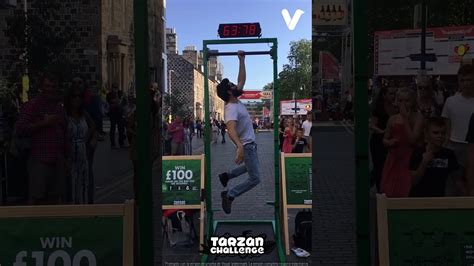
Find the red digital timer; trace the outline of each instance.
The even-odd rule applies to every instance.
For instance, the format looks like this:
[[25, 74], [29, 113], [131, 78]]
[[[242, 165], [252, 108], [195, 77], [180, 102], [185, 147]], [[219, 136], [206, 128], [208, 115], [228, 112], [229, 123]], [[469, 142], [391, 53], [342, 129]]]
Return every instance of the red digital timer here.
[[221, 39], [222, 38], [233, 38], [256, 37], [261, 37], [261, 28], [259, 23], [235, 23], [233, 24], [220, 24], [219, 26], [218, 33]]

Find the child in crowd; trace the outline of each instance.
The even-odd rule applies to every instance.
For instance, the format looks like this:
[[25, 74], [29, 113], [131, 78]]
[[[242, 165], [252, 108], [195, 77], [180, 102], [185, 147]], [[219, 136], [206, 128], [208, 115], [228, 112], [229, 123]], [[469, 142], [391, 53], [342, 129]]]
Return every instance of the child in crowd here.
[[410, 168], [412, 179], [412, 188], [410, 192], [410, 197], [440, 197], [445, 196], [446, 182], [450, 174], [459, 169], [459, 167], [455, 153], [451, 150], [443, 147], [447, 137], [447, 128], [445, 120], [439, 117], [432, 117], [427, 120], [424, 132], [425, 140], [425, 144], [414, 151], [411, 157], [410, 164]]
[[304, 129], [300, 128], [298, 128], [296, 133], [296, 137], [293, 143], [292, 153], [303, 153], [305, 149], [305, 146], [308, 150], [310, 148], [307, 140], [304, 136]]

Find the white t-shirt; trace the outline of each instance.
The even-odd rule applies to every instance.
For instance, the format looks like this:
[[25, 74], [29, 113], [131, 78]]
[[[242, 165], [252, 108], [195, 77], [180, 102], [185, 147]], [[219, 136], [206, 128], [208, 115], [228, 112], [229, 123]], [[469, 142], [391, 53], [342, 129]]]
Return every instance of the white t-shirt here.
[[305, 120], [302, 125], [302, 127], [304, 130], [304, 136], [307, 137], [310, 135], [311, 128], [312, 126], [312, 122], [311, 122], [307, 120]]
[[348, 94], [346, 100], [349, 104], [350, 103], [352, 102], [352, 95], [350, 94]]
[[461, 95], [463, 94], [457, 94], [452, 96], [447, 99], [442, 112], [442, 117], [450, 119], [451, 130], [450, 135], [450, 140], [454, 142], [463, 143], [468, 143], [465, 141], [469, 125], [470, 118], [474, 111], [474, 98], [466, 98]]
[[242, 144], [245, 145], [250, 143], [255, 142], [255, 133], [254, 133], [252, 120], [244, 104], [243, 105], [239, 100], [238, 103], [230, 103], [230, 102], [225, 105], [225, 113], [224, 115], [226, 123], [230, 121], [236, 121], [236, 130]]

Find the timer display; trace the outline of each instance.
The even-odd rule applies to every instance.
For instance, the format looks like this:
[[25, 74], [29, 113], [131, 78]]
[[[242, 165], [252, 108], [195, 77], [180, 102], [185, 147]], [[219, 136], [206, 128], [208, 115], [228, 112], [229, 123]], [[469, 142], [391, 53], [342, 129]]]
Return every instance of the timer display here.
[[221, 39], [222, 38], [232, 38], [253, 37], [260, 37], [261, 35], [261, 31], [260, 24], [258, 23], [236, 23], [234, 24], [220, 24], [219, 26], [218, 33]]

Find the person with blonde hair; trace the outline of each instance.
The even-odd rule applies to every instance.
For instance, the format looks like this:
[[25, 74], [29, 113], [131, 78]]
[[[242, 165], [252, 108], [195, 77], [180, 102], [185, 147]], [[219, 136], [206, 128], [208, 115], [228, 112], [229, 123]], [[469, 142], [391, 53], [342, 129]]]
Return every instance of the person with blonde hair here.
[[411, 173], [409, 168], [410, 158], [413, 151], [419, 141], [423, 125], [423, 116], [417, 111], [416, 100], [416, 95], [414, 91], [407, 88], [400, 88], [397, 94], [397, 105], [399, 109], [399, 113], [392, 116], [388, 120], [383, 142], [388, 150], [387, 156], [382, 173], [381, 184], [381, 192], [386, 194], [387, 197], [408, 197], [411, 189]]

